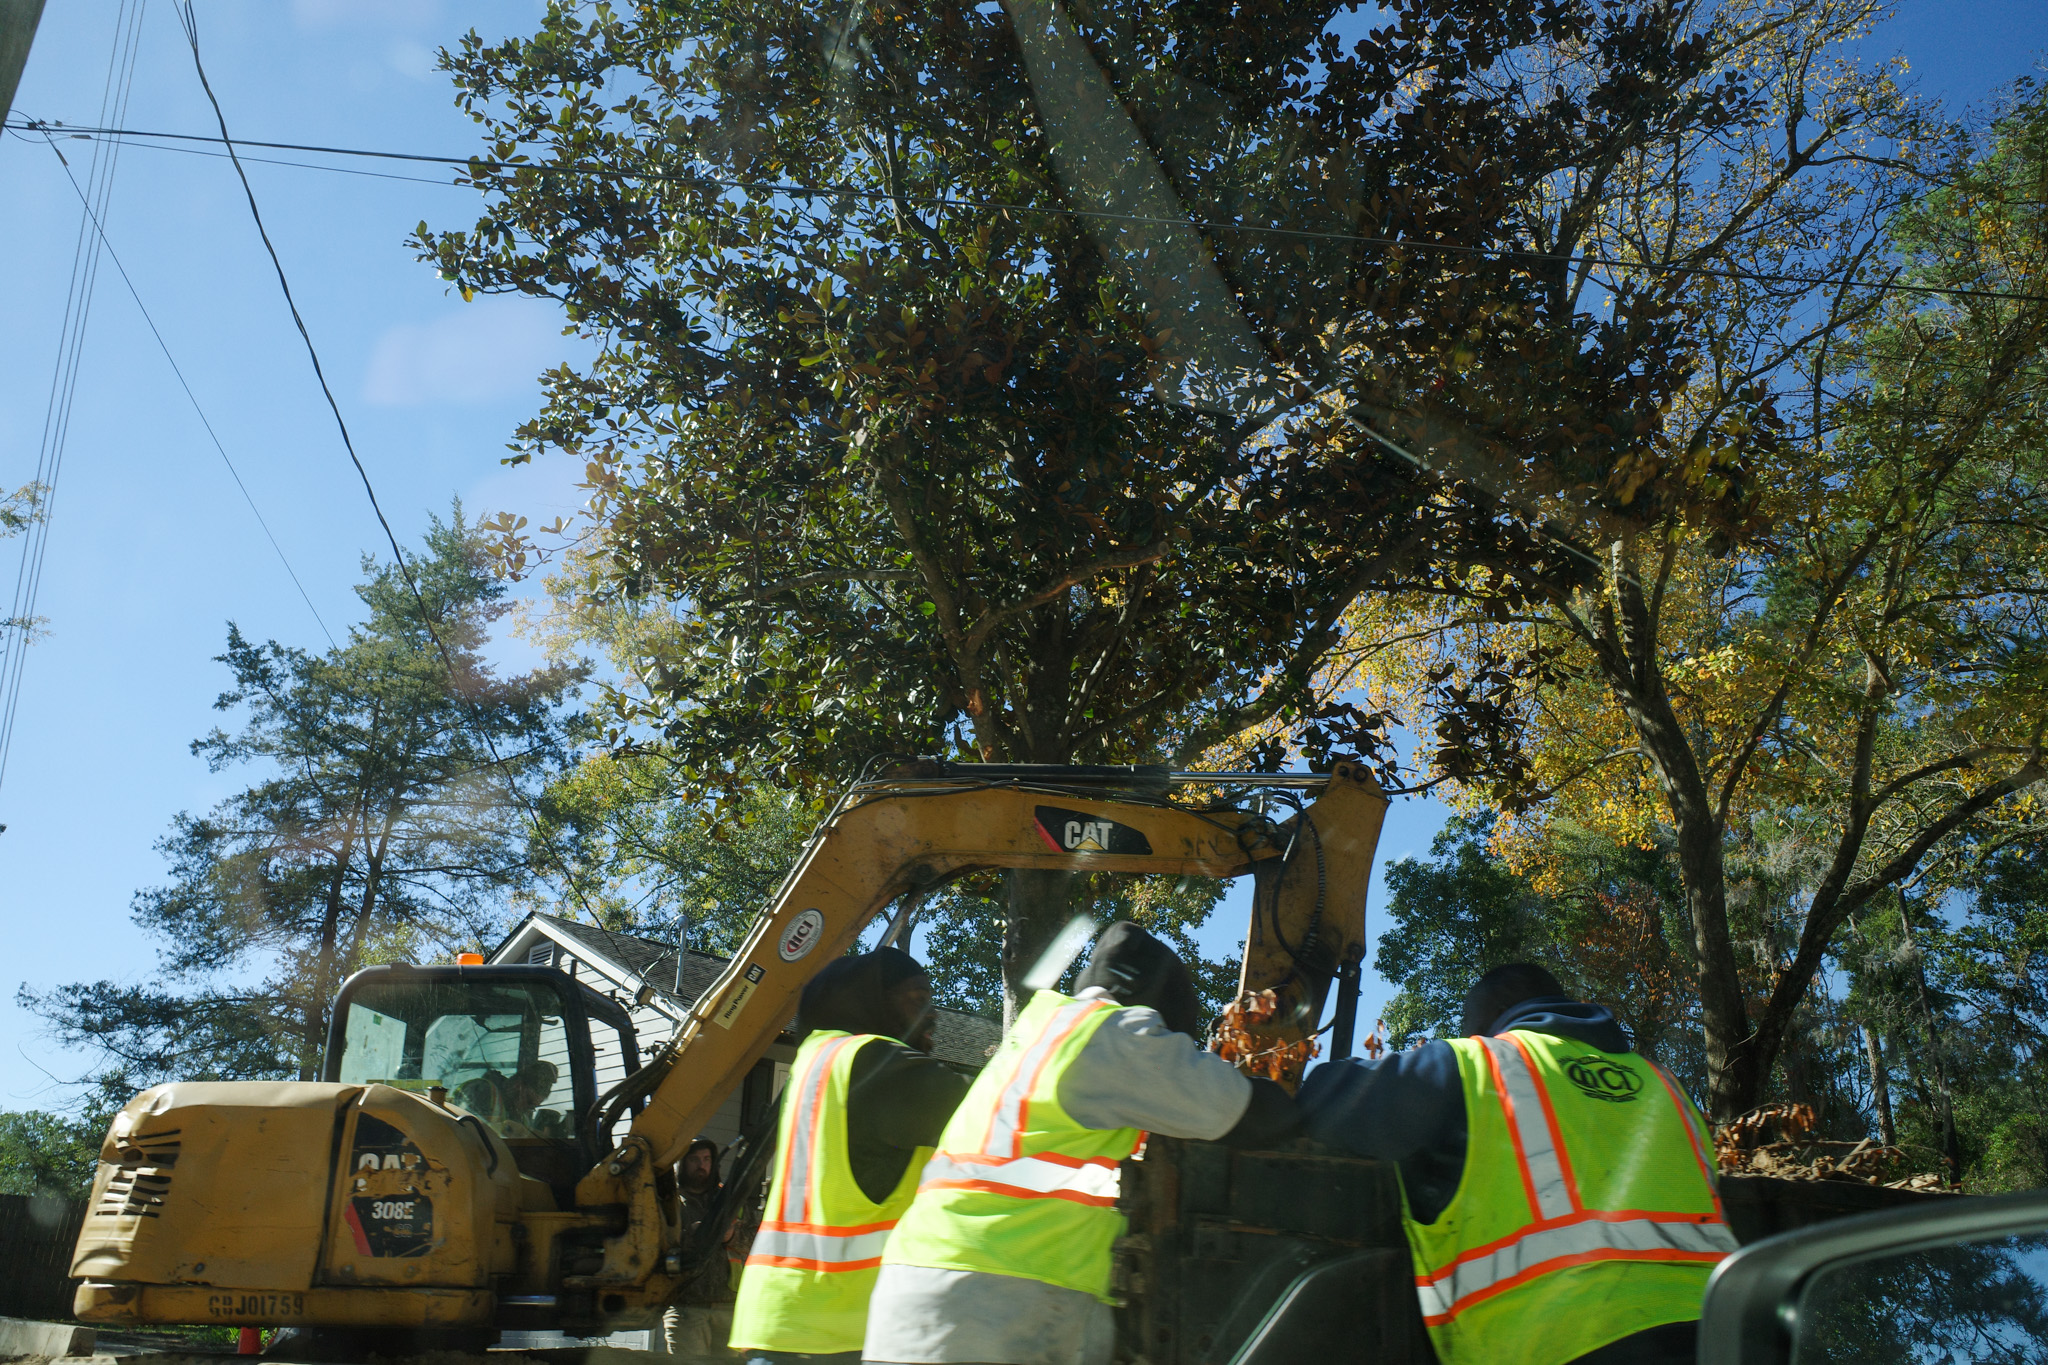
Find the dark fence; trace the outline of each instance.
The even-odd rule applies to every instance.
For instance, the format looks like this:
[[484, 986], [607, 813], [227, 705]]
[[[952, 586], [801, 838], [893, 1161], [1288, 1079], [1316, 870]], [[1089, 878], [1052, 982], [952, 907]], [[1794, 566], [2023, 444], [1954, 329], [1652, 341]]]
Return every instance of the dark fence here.
[[85, 1214], [86, 1202], [51, 1196], [0, 1195], [0, 1316], [49, 1320], [71, 1318], [74, 1285], [67, 1275], [73, 1250]]

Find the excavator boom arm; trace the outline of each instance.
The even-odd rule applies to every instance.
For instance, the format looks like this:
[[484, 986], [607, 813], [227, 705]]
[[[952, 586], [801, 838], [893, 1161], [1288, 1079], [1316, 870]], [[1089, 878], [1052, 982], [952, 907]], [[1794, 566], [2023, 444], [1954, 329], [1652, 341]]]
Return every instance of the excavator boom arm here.
[[650, 1068], [644, 1083], [646, 1105], [633, 1120], [631, 1135], [646, 1142], [658, 1168], [673, 1164], [793, 1016], [803, 986], [822, 965], [850, 949], [873, 918], [897, 898], [981, 869], [1032, 868], [1229, 878], [1269, 863], [1247, 947], [1243, 988], [1292, 988], [1295, 1007], [1274, 1022], [1275, 1037], [1298, 1040], [1320, 1010], [1333, 964], [1362, 950], [1363, 901], [1386, 800], [1360, 768], [1340, 763], [1313, 804], [1281, 825], [1250, 811], [1173, 804], [1110, 785], [982, 775], [966, 764], [940, 775], [886, 778], [857, 785], [824, 822], [737, 954]]

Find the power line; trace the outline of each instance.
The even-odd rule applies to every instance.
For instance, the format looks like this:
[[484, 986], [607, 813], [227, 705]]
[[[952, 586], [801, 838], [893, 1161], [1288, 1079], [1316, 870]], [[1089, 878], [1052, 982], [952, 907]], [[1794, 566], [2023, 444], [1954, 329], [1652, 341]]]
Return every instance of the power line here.
[[[322, 172], [462, 189], [474, 187], [461, 181], [402, 175], [310, 162], [251, 156], [243, 156], [244, 162], [312, 170]], [[170, 146], [135, 140], [124, 145], [138, 148], [219, 159], [230, 159], [226, 152], [212, 152], [193, 147]], [[1888, 352], [1831, 347], [1836, 354], [1876, 359], [1906, 360], [1910, 357]], [[5, 129], [25, 141], [31, 140], [23, 130], [30, 124], [6, 124]], [[1870, 287], [1882, 290], [1895, 288], [1900, 291], [1911, 291], [1919, 287], [1879, 285], [1873, 283]], [[73, 131], [67, 135], [89, 141], [88, 133]], [[2017, 299], [2031, 299], [2034, 295], [1992, 295]], [[44, 130], [47, 137], [50, 131], [66, 125], [52, 123]], [[1059, 210], [1034, 209], [1033, 212], [1047, 213]], [[361, 153], [365, 155], [397, 155], [381, 153]], [[521, 163], [494, 163], [517, 166]], [[253, 145], [238, 140], [239, 145]], [[532, 167], [541, 170], [551, 169], [544, 167]], [[1953, 369], [1955, 362], [1947, 362]], [[735, 184], [743, 182], [721, 182]]]
[[219, 455], [299, 594], [332, 646], [339, 646], [317, 609], [228, 454], [135, 286], [84, 193], [55, 143], [48, 144], [56, 154], [96, 231], [99, 243], [112, 261]]
[[[224, 146], [242, 186], [257, 231], [272, 264], [293, 321], [303, 341], [318, 382], [352, 464], [358, 474], [372, 508], [394, 554], [395, 563], [419, 611], [420, 619], [448, 669], [449, 686], [458, 706], [467, 709], [470, 704], [459, 684], [459, 670], [419, 587], [411, 567], [377, 497], [371, 478], [358, 454], [325, 374], [318, 352], [293, 295], [286, 272], [265, 225], [251, 185], [227, 129], [223, 111], [203, 68], [193, 0], [184, 0], [178, 12], [194, 60], [196, 72], [220, 128], [219, 143]], [[538, 815], [512, 773], [506, 770], [506, 786], [528, 815], [537, 847], [544, 829]], [[471, 727], [490, 755], [493, 767], [504, 764], [492, 735], [471, 711]], [[567, 867], [562, 868], [565, 884], [594, 923], [596, 918]]]
[[[27, 655], [31, 645], [55, 499], [64, 459], [99, 260], [99, 239], [82, 216], [77, 237], [34, 481], [35, 519], [27, 529], [9, 616], [0, 625], [0, 729], [0, 784], [4, 782], [17, 720]], [[102, 96], [101, 119], [124, 122], [134, 73], [145, 0], [121, 0]], [[109, 143], [95, 143], [88, 176], [89, 197], [98, 199], [102, 217], [108, 204], [122, 142], [116, 137]]]
[[[901, 194], [846, 183], [815, 185], [792, 182], [739, 180], [697, 173], [653, 170], [635, 172], [333, 146], [249, 140], [238, 144], [268, 149], [447, 165], [474, 176], [480, 172], [558, 174], [589, 178], [684, 182], [801, 198], [895, 201], [926, 207], [1070, 217], [1137, 225], [1271, 236], [1467, 256], [1482, 259], [1515, 259], [1556, 266], [1591, 266], [1629, 273], [1669, 274], [1806, 288], [1845, 287], [1932, 297], [1969, 298], [2023, 302], [2048, 302], [2048, 294], [1775, 272], [1738, 270], [1671, 262], [1636, 261], [1606, 256], [1557, 253], [1510, 247], [1485, 247], [1227, 220], [1139, 215], [1084, 208]], [[73, 135], [147, 138], [219, 144], [225, 139], [211, 136], [105, 127], [79, 127], [52, 121], [47, 126]], [[41, 132], [45, 126], [40, 120], [8, 121], [4, 127]]]
[[[241, 159], [247, 163], [278, 166], [452, 188], [469, 188], [458, 181], [367, 170], [326, 164], [256, 156], [245, 156]], [[124, 141], [125, 146], [222, 160], [229, 159], [228, 153], [208, 151], [201, 148], [165, 145], [144, 141]], [[34, 141], [26, 131], [28, 122], [6, 124], [4, 129], [24, 141]], [[64, 137], [92, 141], [88, 134], [66, 131]], [[62, 124], [50, 124], [42, 130], [46, 137], [56, 133]]]

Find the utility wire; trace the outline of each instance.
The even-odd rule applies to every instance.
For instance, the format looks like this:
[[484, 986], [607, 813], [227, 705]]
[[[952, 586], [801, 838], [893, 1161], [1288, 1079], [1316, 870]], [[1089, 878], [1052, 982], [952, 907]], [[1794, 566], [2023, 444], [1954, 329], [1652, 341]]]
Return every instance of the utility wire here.
[[[1594, 264], [1622, 270], [1641, 270], [1812, 287], [1843, 282], [1830, 278], [1619, 261], [1609, 258], [1479, 248], [1253, 224], [1167, 218], [1071, 208], [1047, 208], [1003, 202], [910, 196], [909, 202], [933, 206], [1071, 216], [1098, 220], [1257, 233], [1471, 255], [1532, 259], [1557, 264]], [[466, 182], [394, 176], [388, 178], [460, 187], [478, 184], [474, 178], [480, 171], [555, 173], [624, 177], [626, 173], [463, 157], [254, 140], [227, 141], [224, 123], [221, 137], [119, 130], [122, 136], [225, 145], [240, 174], [241, 157], [237, 146], [443, 165], [458, 168], [472, 179]], [[753, 182], [693, 174], [646, 172], [643, 179], [680, 180], [746, 190], [813, 197], [884, 199], [887, 194], [850, 185], [810, 186], [786, 182]], [[2048, 301], [2047, 297], [2012, 292], [1909, 285], [1892, 282], [1852, 281], [1875, 291], [1926, 295]], [[1548, 526], [1549, 540], [1597, 569], [1605, 566], [1555, 526]], [[1414, 455], [1371, 428], [1354, 422], [1363, 435], [1411, 465], [1426, 468]], [[47, 133], [52, 127], [83, 138], [117, 131], [31, 121], [22, 125]], [[354, 174], [376, 174], [311, 163], [253, 158], [287, 166]], [[152, 149], [214, 155], [190, 148], [155, 145]]]
[[48, 144], [61, 163], [97, 234], [100, 246], [112, 261], [219, 455], [295, 587], [332, 647], [339, 647], [235, 466], [195, 394], [112, 244], [62, 153], [53, 140]]
[[[245, 162], [311, 170], [324, 172], [456, 188], [473, 188], [475, 183], [361, 170], [328, 164], [272, 158], [243, 156]], [[171, 146], [136, 140], [126, 145], [152, 150], [226, 159], [227, 153], [205, 151], [198, 148]], [[1874, 351], [1853, 351], [1840, 347], [1834, 347], [1835, 353], [1881, 360], [1885, 359], [1902, 360], [1913, 358], [1888, 352]], [[38, 125], [38, 121], [31, 120], [6, 125], [6, 130], [25, 140], [29, 140], [22, 129]], [[1919, 286], [1900, 286], [1870, 282], [1867, 287], [1882, 291], [1916, 292]], [[401, 154], [362, 152], [348, 153], [340, 149], [319, 149], [369, 156], [395, 156]], [[2037, 296], [2012, 294], [1992, 294], [1988, 296], [2026, 300]], [[70, 130], [67, 136], [89, 140], [91, 133]], [[1730, 277], [1739, 279], [1764, 278], [1736, 272], [1726, 272]], [[490, 163], [500, 167], [520, 168], [525, 163]], [[69, 127], [60, 123], [51, 123], [44, 131]], [[1047, 213], [1060, 211], [1047, 209], [1033, 209], [1032, 212]], [[556, 169], [547, 167], [525, 167], [529, 169], [543, 170]], [[240, 145], [266, 145], [241, 142]], [[736, 185], [744, 182], [719, 182]], [[153, 136], [148, 134], [136, 134], [137, 137]], [[937, 202], [965, 202], [961, 201], [932, 201]], [[1963, 291], [1944, 291], [1952, 294]], [[1824, 283], [1836, 283], [1836, 281], [1820, 281]], [[1549, 258], [1554, 259], [1581, 259], [1577, 258]], [[433, 158], [408, 158], [431, 160]], [[1286, 229], [1272, 229], [1279, 232]], [[1953, 367], [1954, 362], [1947, 362]]]
[[[312, 162], [253, 156], [242, 156], [244, 163], [269, 165], [461, 189], [474, 188], [473, 182], [394, 174]], [[207, 151], [196, 147], [171, 146], [145, 141], [132, 141], [124, 145], [137, 148], [228, 160], [228, 153]], [[1889, 352], [1832, 347], [1834, 354], [1882, 360], [1905, 360], [1917, 358]], [[24, 141], [33, 141], [22, 129], [36, 122], [32, 120], [27, 124], [7, 124], [5, 129]], [[90, 141], [91, 134], [73, 131], [66, 136]], [[46, 134], [65, 125], [51, 123], [45, 130]], [[1872, 283], [1871, 288], [1891, 288]], [[1943, 362], [1954, 369], [1956, 362]], [[1052, 212], [1042, 209], [1035, 212]]]
[[[220, 129], [219, 143], [225, 147], [242, 186], [253, 219], [346, 450], [367, 494], [368, 500], [394, 554], [395, 562], [419, 612], [420, 618], [448, 670], [450, 688], [460, 707], [471, 705], [459, 686], [460, 671], [427, 603], [402, 548], [378, 500], [373, 483], [354, 446], [344, 418], [325, 375], [318, 352], [293, 295], [286, 272], [265, 225], [251, 185], [228, 130], [223, 111], [203, 68], [194, 0], [183, 0], [178, 13], [194, 59], [196, 72]], [[507, 788], [524, 809], [532, 825], [537, 847], [544, 829], [537, 812], [508, 769]], [[471, 711], [471, 727], [490, 755], [493, 767], [503, 765], [493, 736]], [[565, 883], [594, 924], [597, 920], [570, 869], [557, 863]]]
[[[366, 170], [328, 164], [246, 155], [241, 158], [245, 163], [279, 166], [453, 188], [469, 188], [460, 181]], [[124, 141], [125, 146], [222, 160], [229, 159], [228, 153], [209, 151], [196, 147], [174, 146], [142, 141]], [[42, 129], [46, 136], [60, 131], [68, 139], [93, 141], [89, 134], [64, 130], [62, 124], [48, 124]], [[6, 124], [4, 129], [23, 141], [34, 141], [26, 130], [36, 119]]]
[[[269, 165], [461, 189], [472, 188], [472, 184], [459, 181], [364, 170], [321, 163], [252, 156], [242, 156], [245, 163]], [[133, 141], [124, 145], [138, 148], [219, 159], [229, 159], [227, 153], [207, 151], [196, 147], [169, 146], [145, 141]], [[1837, 346], [1829, 348], [1833, 354], [1855, 358], [1903, 361], [1919, 358], [1891, 352]], [[24, 141], [33, 141], [22, 129], [36, 122], [32, 120], [27, 124], [8, 124], [5, 129]], [[70, 131], [66, 136], [90, 141], [90, 134]], [[1959, 366], [1956, 361], [1941, 362], [1948, 368], [1986, 368], [1979, 366]], [[44, 129], [46, 135], [63, 124], [52, 124]]]
[[[57, 488], [64, 459], [99, 260], [99, 241], [82, 218], [77, 236], [34, 482], [35, 520], [27, 529], [9, 615], [0, 629], [0, 782], [4, 784], [19, 708], [27, 655], [31, 646]], [[132, 84], [146, 0], [123, 0], [115, 19], [115, 34], [102, 94], [101, 119], [123, 123]], [[118, 138], [95, 144], [88, 177], [90, 196], [99, 199], [102, 214], [109, 200], [122, 142]]]
[[[380, 150], [251, 140], [240, 145], [269, 149], [447, 165], [473, 176], [483, 172], [528, 172], [602, 178], [677, 181], [813, 199], [863, 199], [986, 212], [998, 211], [1218, 232], [1254, 234], [1470, 256], [1485, 259], [1518, 259], [1556, 266], [1591, 266], [1629, 273], [1670, 274], [1807, 288], [1852, 287], [1883, 293], [2048, 303], [2048, 294], [1733, 269], [1548, 252], [1523, 248], [1474, 246], [1227, 220], [1138, 215], [1067, 206], [1050, 207], [997, 200], [970, 200], [944, 196], [899, 195], [855, 185], [740, 180], [697, 173], [653, 170], [633, 172]], [[76, 127], [53, 121], [47, 126], [71, 134], [221, 143], [222, 137], [104, 127]], [[42, 132], [42, 124], [11, 120], [4, 127]]]

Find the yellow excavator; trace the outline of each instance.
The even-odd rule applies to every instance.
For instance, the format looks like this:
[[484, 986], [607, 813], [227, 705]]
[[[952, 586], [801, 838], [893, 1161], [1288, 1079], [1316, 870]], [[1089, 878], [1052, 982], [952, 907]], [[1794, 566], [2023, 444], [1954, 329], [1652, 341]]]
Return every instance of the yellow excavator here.
[[1296, 1081], [1334, 983], [1339, 983], [1330, 1049], [1349, 1053], [1366, 894], [1386, 800], [1362, 768], [1343, 762], [1316, 776], [1170, 772], [1156, 768], [961, 764], [918, 759], [854, 783], [823, 822], [728, 966], [669, 1042], [602, 1097], [594, 1093], [591, 1027], [616, 1029], [630, 1059], [632, 1031], [619, 1007], [550, 967], [392, 965], [357, 974], [338, 997], [322, 1081], [164, 1083], [135, 1096], [111, 1123], [72, 1267], [77, 1317], [100, 1325], [209, 1324], [300, 1328], [356, 1342], [362, 1353], [489, 1344], [503, 1329], [560, 1330], [577, 1337], [651, 1325], [710, 1249], [683, 1235], [673, 1167], [789, 1022], [802, 987], [823, 964], [851, 949], [876, 917], [968, 872], [1013, 868], [1256, 879], [1240, 989], [1273, 995], [1245, 1014], [1238, 1054], [1284, 1081]]

